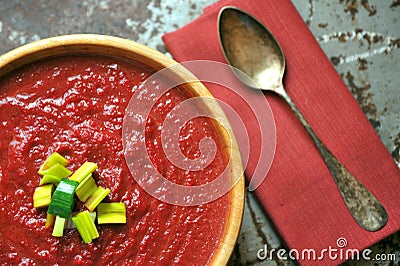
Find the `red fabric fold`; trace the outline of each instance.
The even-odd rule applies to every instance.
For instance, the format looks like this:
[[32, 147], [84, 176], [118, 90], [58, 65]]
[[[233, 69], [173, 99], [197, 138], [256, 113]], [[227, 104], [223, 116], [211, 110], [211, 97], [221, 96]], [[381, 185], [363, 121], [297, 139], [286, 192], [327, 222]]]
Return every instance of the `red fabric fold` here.
[[[301, 264], [336, 264], [346, 259], [345, 252], [349, 249], [362, 250], [400, 229], [400, 194], [397, 189], [400, 185], [400, 171], [352, 95], [324, 53], [293, 5], [290, 0], [260, 0], [254, 1], [224, 0], [206, 8], [204, 14], [191, 23], [176, 31], [165, 35], [163, 39], [169, 51], [177, 61], [204, 59], [225, 62], [219, 44], [217, 30], [217, 17], [221, 6], [232, 5], [245, 10], [252, 14], [265, 24], [275, 36], [281, 45], [285, 55], [287, 67], [284, 82], [286, 90], [320, 138], [340, 161], [380, 200], [387, 210], [389, 218], [387, 225], [377, 232], [367, 232], [356, 224], [343, 201], [334, 181], [310, 137], [285, 102], [277, 96], [270, 93], [265, 94], [273, 112], [276, 125], [277, 143], [275, 157], [268, 175], [262, 184], [256, 191], [258, 197], [289, 249], [304, 250], [315, 249], [318, 258], [323, 249], [338, 249], [338, 258], [334, 259], [330, 258], [327, 253], [319, 260], [298, 258]], [[348, 244], [342, 248], [337, 246], [338, 238], [345, 238]], [[210, 91], [218, 98], [217, 86], [207, 85]], [[251, 158], [245, 173], [253, 172], [254, 163]]]

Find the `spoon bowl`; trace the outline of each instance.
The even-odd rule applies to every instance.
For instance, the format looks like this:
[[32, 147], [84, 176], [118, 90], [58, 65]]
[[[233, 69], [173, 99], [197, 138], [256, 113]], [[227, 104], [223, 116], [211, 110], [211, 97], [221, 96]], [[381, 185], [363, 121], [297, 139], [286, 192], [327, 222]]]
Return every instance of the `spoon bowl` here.
[[[255, 18], [250, 18], [248, 14], [240, 10], [233, 7], [226, 7], [220, 12], [219, 23], [220, 40], [223, 47], [223, 51], [227, 60], [230, 65], [234, 66], [235, 72], [246, 85], [255, 89], [270, 90], [274, 91], [278, 88], [282, 87], [282, 81], [285, 69], [285, 58], [282, 50], [272, 33], [267, 29]], [[250, 80], [239, 71], [246, 73], [252, 80]], [[236, 71], [235, 68], [240, 70]]]
[[[388, 217], [385, 209], [372, 193], [363, 186], [337, 159], [327, 147], [322, 142], [306, 120], [285, 90], [283, 84], [283, 79], [285, 67], [285, 59], [281, 47], [270, 31], [258, 20], [244, 11], [235, 7], [228, 6], [221, 9], [218, 19], [218, 27], [220, 43], [225, 57], [228, 63], [234, 67], [233, 70], [241, 81], [246, 85], [252, 88], [275, 92], [279, 94], [288, 104], [305, 128], [317, 147], [324, 161], [336, 183], [345, 203], [356, 222], [364, 229], [370, 231], [376, 231], [382, 228], [387, 222]], [[240, 71], [244, 71], [242, 75]], [[368, 217], [364, 217], [366, 213]]]

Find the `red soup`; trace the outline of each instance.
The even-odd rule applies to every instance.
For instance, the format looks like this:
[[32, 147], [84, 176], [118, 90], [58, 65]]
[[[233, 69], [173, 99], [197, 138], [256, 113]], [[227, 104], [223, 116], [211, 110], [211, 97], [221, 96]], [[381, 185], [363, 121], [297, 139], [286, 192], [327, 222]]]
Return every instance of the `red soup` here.
[[[224, 229], [229, 206], [227, 195], [207, 204], [191, 207], [174, 206], [160, 201], [145, 192], [134, 180], [125, 162], [121, 137], [124, 113], [131, 97], [151, 72], [129, 62], [113, 58], [92, 56], [70, 56], [51, 59], [24, 67], [0, 79], [0, 264], [46, 265], [53, 264], [85, 264], [95, 265], [118, 264], [204, 265], [208, 263], [218, 245]], [[127, 224], [96, 225], [100, 236], [91, 243], [84, 244], [77, 230], [64, 230], [64, 237], [53, 237], [51, 228], [45, 229], [46, 209], [33, 208], [33, 194], [40, 180], [37, 170], [47, 157], [56, 151], [71, 161], [68, 168], [73, 172], [85, 161], [97, 162], [98, 166], [95, 176], [98, 184], [111, 190], [105, 201], [125, 203], [127, 210]], [[146, 126], [146, 142], [150, 157], [158, 171], [178, 183], [201, 184], [217, 176], [226, 164], [226, 157], [221, 144], [217, 143], [218, 151], [214, 161], [206, 169], [195, 172], [186, 172], [169, 163], [162, 151], [160, 136], [161, 124], [167, 114], [175, 105], [190, 97], [178, 88], [174, 88], [164, 95], [153, 110]], [[216, 130], [207, 118], [197, 118], [190, 121], [189, 130], [182, 129], [179, 145], [183, 153], [191, 159], [199, 155], [198, 141], [205, 137], [219, 138]], [[77, 203], [74, 209], [84, 208]]]

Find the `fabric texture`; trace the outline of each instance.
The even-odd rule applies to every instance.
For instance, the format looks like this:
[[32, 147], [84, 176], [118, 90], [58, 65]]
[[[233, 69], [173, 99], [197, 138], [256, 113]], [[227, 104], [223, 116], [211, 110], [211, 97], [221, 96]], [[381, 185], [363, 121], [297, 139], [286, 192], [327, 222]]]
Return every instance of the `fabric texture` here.
[[[298, 250], [300, 264], [336, 264], [346, 259], [346, 250], [352, 249], [362, 250], [400, 229], [400, 194], [397, 190], [400, 186], [400, 172], [392, 157], [386, 149], [351, 93], [325, 54], [290, 0], [254, 0], [250, 1], [224, 0], [207, 7], [199, 18], [178, 30], [163, 36], [166, 47], [178, 62], [201, 59], [225, 62], [218, 40], [217, 25], [217, 16], [222, 6], [230, 5], [238, 7], [252, 14], [267, 26], [281, 45], [286, 59], [286, 70], [284, 78], [284, 85], [288, 93], [320, 138], [332, 152], [349, 170], [362, 183], [377, 197], [386, 208], [389, 219], [385, 227], [377, 232], [369, 232], [358, 226], [349, 212], [331, 175], [312, 140], [286, 103], [278, 96], [271, 93], [264, 93], [270, 105], [275, 119], [277, 140], [275, 156], [270, 170], [266, 178], [256, 191], [257, 196], [287, 247]], [[311, 249], [316, 250], [316, 259], [301, 258], [301, 251]], [[221, 95], [216, 86], [206, 85], [215, 98], [226, 99], [228, 95]], [[329, 253], [321, 254], [323, 249], [337, 249], [337, 259], [329, 258]], [[246, 174], [251, 177], [257, 155], [246, 167]], [[338, 246], [337, 240], [344, 237], [347, 242], [345, 247]], [[249, 139], [251, 143], [257, 143], [257, 137]], [[233, 99], [229, 104], [236, 105]], [[245, 123], [252, 123], [250, 118]]]

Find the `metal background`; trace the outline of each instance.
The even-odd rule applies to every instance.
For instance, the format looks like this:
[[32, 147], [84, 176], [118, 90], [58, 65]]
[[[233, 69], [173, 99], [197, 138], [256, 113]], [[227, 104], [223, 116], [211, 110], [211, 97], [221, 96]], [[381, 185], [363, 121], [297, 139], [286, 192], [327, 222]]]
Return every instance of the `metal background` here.
[[[400, 24], [400, 0], [293, 0], [294, 4], [325, 52], [328, 56], [362, 108], [395, 161], [400, 166]], [[167, 53], [161, 39], [163, 34], [174, 30], [188, 23], [201, 14], [204, 7], [216, 0], [153, 0], [149, 1], [139, 0], [126, 1], [118, 0], [53, 1], [15, 0], [0, 0], [0, 55], [23, 44], [51, 36], [74, 33], [97, 33], [117, 36], [133, 40]], [[272, 228], [267, 218], [252, 194], [248, 193], [246, 197], [246, 204], [243, 225], [230, 265], [289, 265], [294, 263], [277, 259], [261, 261], [257, 259], [257, 251], [267, 243], [270, 249], [283, 247], [276, 232]], [[365, 262], [349, 262], [345, 264], [382, 265], [400, 264], [400, 234], [399, 232], [370, 247], [377, 254], [396, 254], [397, 260], [382, 262], [373, 261]]]

